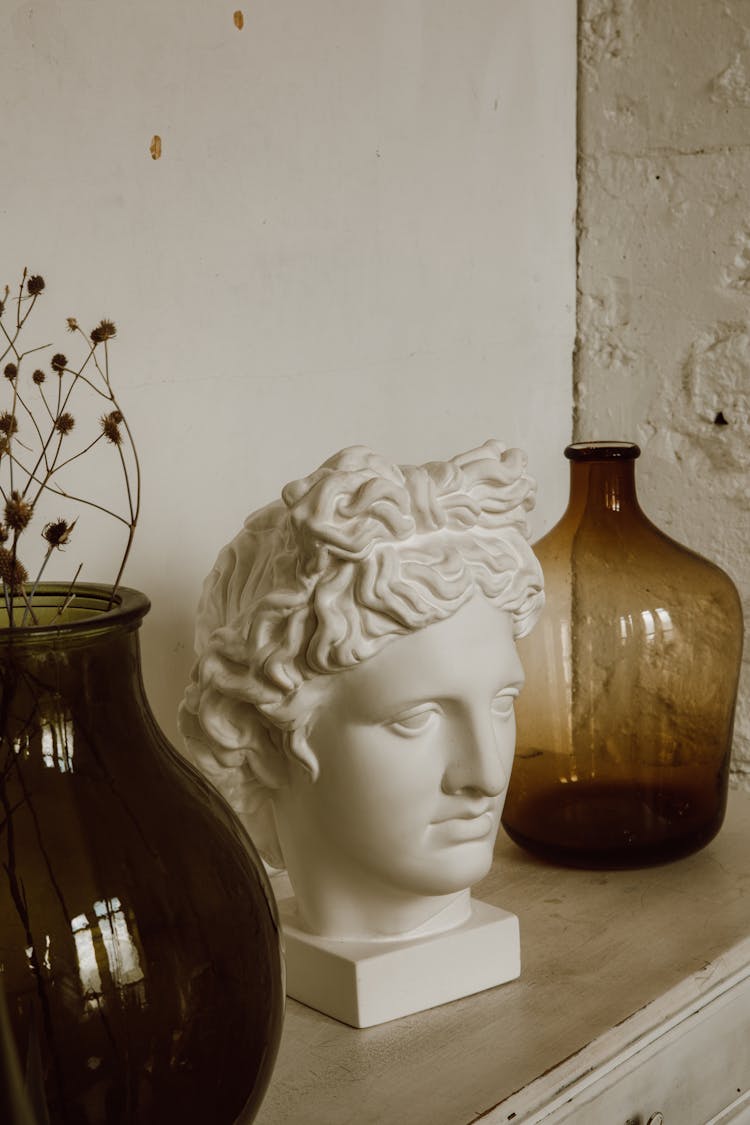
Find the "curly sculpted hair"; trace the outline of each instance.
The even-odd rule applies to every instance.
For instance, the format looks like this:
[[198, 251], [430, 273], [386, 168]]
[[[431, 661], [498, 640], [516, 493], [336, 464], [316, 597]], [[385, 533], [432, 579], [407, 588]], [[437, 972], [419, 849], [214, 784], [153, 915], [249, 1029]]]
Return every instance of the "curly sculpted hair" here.
[[266, 791], [281, 784], [280, 761], [296, 757], [315, 779], [319, 765], [306, 740], [315, 709], [306, 685], [367, 660], [393, 639], [452, 616], [477, 592], [512, 614], [515, 637], [529, 633], [543, 605], [542, 572], [528, 542], [527, 513], [534, 505], [535, 483], [526, 473], [525, 454], [492, 441], [447, 461], [415, 466], [394, 466], [362, 446], [344, 449], [307, 477], [286, 485], [280, 499], [248, 517], [238, 535], [222, 550], [203, 587], [196, 623], [196, 662], [178, 717], [189, 757], [218, 785], [245, 823], [262, 854], [278, 866], [279, 860], [264, 828]]

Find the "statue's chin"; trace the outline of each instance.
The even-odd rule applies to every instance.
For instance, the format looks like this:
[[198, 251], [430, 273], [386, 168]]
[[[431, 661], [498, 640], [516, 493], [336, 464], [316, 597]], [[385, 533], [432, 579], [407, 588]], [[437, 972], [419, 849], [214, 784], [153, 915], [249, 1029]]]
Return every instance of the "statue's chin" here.
[[467, 889], [485, 877], [489, 871], [492, 863], [495, 832], [490, 839], [469, 841], [436, 850], [434, 865], [423, 871], [419, 880], [415, 880], [413, 890], [425, 896], [436, 896], [449, 895]]

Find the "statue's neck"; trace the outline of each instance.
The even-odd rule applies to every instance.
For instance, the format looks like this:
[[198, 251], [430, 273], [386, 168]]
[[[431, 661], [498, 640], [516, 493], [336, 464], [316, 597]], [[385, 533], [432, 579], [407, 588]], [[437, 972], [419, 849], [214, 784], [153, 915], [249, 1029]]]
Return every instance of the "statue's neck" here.
[[293, 873], [290, 877], [296, 900], [296, 917], [299, 928], [333, 940], [380, 943], [418, 939], [452, 929], [467, 921], [471, 914], [470, 888], [444, 896], [399, 898], [392, 891], [387, 895], [359, 893], [355, 896], [342, 894], [331, 881], [324, 886], [311, 887], [310, 880], [297, 880], [297, 889]]

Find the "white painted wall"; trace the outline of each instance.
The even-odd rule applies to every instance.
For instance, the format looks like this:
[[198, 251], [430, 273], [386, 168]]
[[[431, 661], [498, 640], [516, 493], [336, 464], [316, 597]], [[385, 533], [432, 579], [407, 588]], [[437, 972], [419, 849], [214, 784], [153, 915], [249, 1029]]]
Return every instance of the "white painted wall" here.
[[[255, 0], [237, 29], [232, 6], [201, 0], [11, 0], [3, 7], [0, 58], [3, 154], [0, 223], [2, 279], [11, 282], [25, 264], [47, 279], [39, 336], [69, 346], [57, 325], [73, 314], [89, 327], [105, 314], [119, 324], [112, 369], [139, 444], [145, 479], [144, 513], [126, 580], [149, 593], [154, 606], [144, 630], [145, 674], [155, 713], [169, 734], [191, 661], [192, 616], [203, 576], [246, 514], [343, 445], [364, 442], [399, 461], [443, 457], [493, 436], [525, 447], [540, 485], [536, 534], [548, 528], [564, 505], [567, 483], [560, 452], [570, 436], [574, 282], [574, 181], [575, 0]], [[83, 521], [57, 572], [65, 576], [83, 556], [90, 580], [108, 578], [115, 547]], [[154, 161], [148, 149], [155, 133], [162, 138], [162, 157]]]
[[[621, 438], [638, 441], [644, 451], [638, 469], [643, 507], [669, 534], [721, 565], [738, 584], [750, 623], [750, 316], [747, 305], [750, 288], [750, 147], [750, 3], [746, 0], [702, 3], [682, 0], [585, 0], [581, 7], [580, 164], [580, 320], [576, 393], [576, 438]], [[735, 734], [734, 776], [750, 785], [750, 641], [746, 640]]]

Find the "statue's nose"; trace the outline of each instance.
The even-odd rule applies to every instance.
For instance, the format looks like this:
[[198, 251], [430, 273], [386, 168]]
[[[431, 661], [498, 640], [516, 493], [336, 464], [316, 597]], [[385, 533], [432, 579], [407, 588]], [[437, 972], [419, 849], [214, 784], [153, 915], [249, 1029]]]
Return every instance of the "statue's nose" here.
[[509, 779], [509, 770], [505, 764], [512, 756], [514, 733], [513, 724], [507, 724], [508, 730], [498, 730], [490, 713], [465, 718], [456, 732], [451, 754], [444, 773], [443, 788], [446, 792], [472, 792], [495, 798], [506, 790]]

